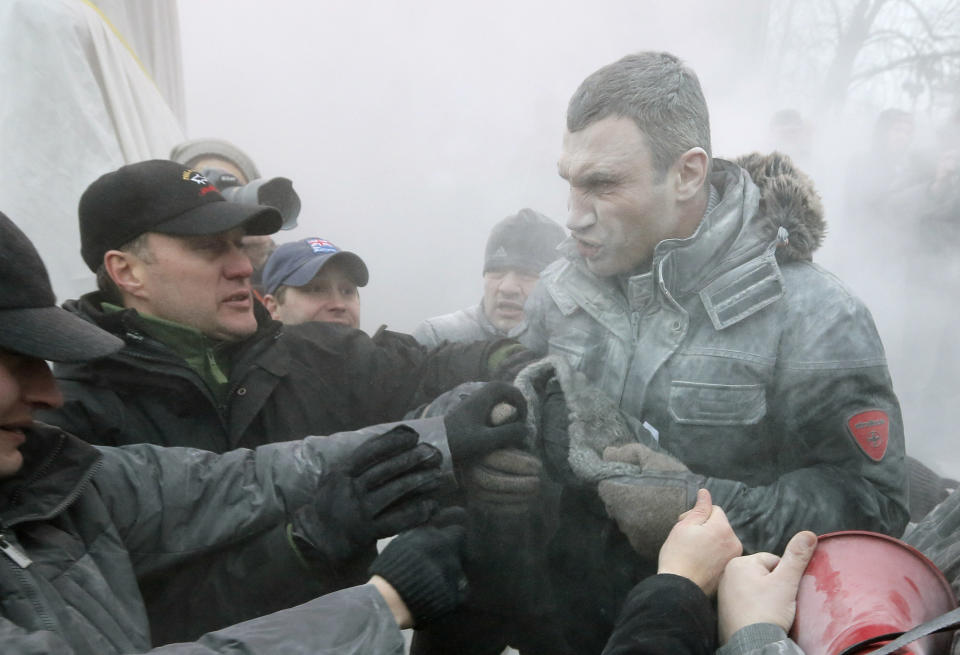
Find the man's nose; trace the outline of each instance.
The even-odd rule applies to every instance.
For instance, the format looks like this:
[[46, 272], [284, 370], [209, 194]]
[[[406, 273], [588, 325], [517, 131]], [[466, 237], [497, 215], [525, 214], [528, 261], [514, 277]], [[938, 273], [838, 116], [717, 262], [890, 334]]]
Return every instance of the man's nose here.
[[338, 291], [335, 291], [329, 295], [328, 309], [338, 311], [342, 311], [346, 309], [346, 299], [344, 295]]
[[21, 380], [22, 397], [25, 402], [35, 409], [54, 408], [62, 406], [63, 402], [63, 396], [46, 361], [38, 359], [29, 364], [27, 370]]
[[517, 295], [521, 293], [522, 289], [518, 275], [513, 271], [508, 271], [502, 278], [498, 287], [498, 291], [502, 294], [507, 295]]
[[583, 194], [571, 189], [568, 199], [568, 214], [566, 222], [566, 227], [573, 232], [581, 231], [590, 227], [596, 222], [596, 218], [592, 204], [587, 201]]
[[253, 271], [253, 267], [250, 259], [245, 252], [239, 247], [234, 245], [227, 256], [229, 260], [225, 263], [224, 272], [225, 276], [229, 279], [240, 278], [248, 278], [252, 276]]

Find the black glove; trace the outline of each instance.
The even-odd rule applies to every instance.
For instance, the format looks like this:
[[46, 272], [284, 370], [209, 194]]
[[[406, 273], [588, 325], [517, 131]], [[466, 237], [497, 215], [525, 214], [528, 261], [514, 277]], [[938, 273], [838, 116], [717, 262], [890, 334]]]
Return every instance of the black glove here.
[[576, 485], [577, 479], [569, 465], [569, 411], [564, 393], [556, 377], [552, 377], [546, 384], [542, 397], [539, 443], [542, 451], [544, 465], [549, 475], [558, 482]]
[[531, 363], [542, 358], [542, 355], [536, 353], [515, 342], [505, 340], [503, 345], [495, 349], [488, 360], [488, 367], [490, 371], [490, 379], [513, 382], [519, 372]]
[[[522, 445], [527, 433], [525, 420], [526, 412], [526, 404], [522, 394], [517, 388], [505, 382], [495, 381], [486, 384], [470, 395], [446, 414], [444, 418], [448, 442], [454, 463], [461, 464], [497, 449]], [[517, 410], [509, 422], [495, 425], [492, 415], [493, 410], [500, 402], [513, 406]]]
[[371, 437], [358, 446], [349, 458], [344, 470], [333, 471], [326, 477], [316, 495], [314, 502], [299, 509], [293, 517], [291, 531], [294, 543], [307, 561], [319, 565], [343, 561], [358, 555], [365, 549], [373, 546], [378, 538], [388, 537], [427, 521], [439, 504], [429, 494], [443, 485], [443, 475], [440, 469], [442, 455], [434, 446], [418, 443], [419, 433], [402, 424], [383, 434]]
[[369, 569], [370, 575], [378, 575], [391, 584], [409, 609], [416, 627], [420, 627], [454, 610], [466, 598], [467, 584], [462, 562], [465, 539], [467, 515], [462, 507], [449, 507], [437, 513], [429, 523], [399, 535], [388, 544]]

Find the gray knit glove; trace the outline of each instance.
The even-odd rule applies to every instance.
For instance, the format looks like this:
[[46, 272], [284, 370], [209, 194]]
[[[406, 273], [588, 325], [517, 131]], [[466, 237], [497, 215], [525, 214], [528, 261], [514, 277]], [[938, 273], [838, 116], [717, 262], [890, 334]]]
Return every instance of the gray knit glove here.
[[598, 491], [608, 514], [627, 537], [635, 552], [647, 559], [656, 560], [660, 548], [680, 515], [695, 505], [697, 491], [705, 484], [705, 477], [694, 474], [680, 461], [665, 452], [652, 449], [642, 444], [637, 443], [618, 447], [610, 447], [603, 452], [605, 461], [626, 463], [637, 467], [636, 474], [617, 476], [600, 481]]

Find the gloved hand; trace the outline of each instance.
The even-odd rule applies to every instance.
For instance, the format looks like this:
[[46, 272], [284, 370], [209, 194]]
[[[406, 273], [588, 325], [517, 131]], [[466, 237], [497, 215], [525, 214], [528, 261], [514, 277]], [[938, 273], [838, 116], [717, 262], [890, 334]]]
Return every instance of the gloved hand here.
[[488, 367], [490, 371], [490, 379], [506, 381], [512, 383], [518, 373], [529, 364], [542, 358], [542, 356], [511, 340], [504, 340], [502, 345], [494, 350], [488, 360]]
[[465, 599], [468, 586], [462, 563], [467, 517], [465, 510], [459, 507], [449, 507], [437, 513], [428, 524], [403, 533], [391, 541], [370, 567], [369, 573], [383, 578], [392, 585], [409, 609], [416, 627], [421, 627], [452, 611]]
[[[449, 447], [455, 464], [461, 464], [478, 458], [494, 450], [522, 445], [527, 433], [527, 427], [525, 422], [526, 404], [522, 394], [513, 386], [505, 382], [494, 381], [487, 383], [471, 394], [446, 414], [444, 419]], [[502, 402], [517, 408], [513, 419], [498, 425], [493, 419], [494, 408]]]
[[642, 444], [636, 443], [618, 447], [611, 447], [604, 450], [604, 461], [617, 461], [642, 466], [642, 474], [611, 477], [601, 481], [598, 486], [598, 492], [608, 514], [627, 537], [635, 552], [647, 559], [656, 559], [659, 550], [680, 514], [690, 509], [695, 503], [698, 489], [703, 486], [706, 478], [691, 472], [677, 459], [662, 451], [656, 451]]
[[469, 506], [496, 513], [521, 514], [528, 511], [540, 498], [540, 472], [543, 466], [537, 457], [519, 449], [501, 449], [488, 454], [464, 473], [463, 481]]
[[316, 495], [314, 502], [299, 509], [291, 519], [291, 536], [299, 551], [309, 562], [328, 565], [354, 557], [373, 546], [378, 538], [388, 537], [427, 521], [439, 503], [429, 495], [444, 484], [440, 466], [443, 456], [434, 446], [418, 443], [419, 435], [411, 427], [400, 425], [383, 434], [371, 437], [358, 446], [352, 454], [343, 470], [333, 471], [326, 477]]
[[569, 435], [569, 410], [565, 395], [557, 378], [552, 376], [547, 382], [542, 394], [541, 417], [538, 442], [542, 451], [544, 464], [550, 476], [558, 482], [576, 485], [578, 481], [570, 466], [569, 459], [570, 440]]

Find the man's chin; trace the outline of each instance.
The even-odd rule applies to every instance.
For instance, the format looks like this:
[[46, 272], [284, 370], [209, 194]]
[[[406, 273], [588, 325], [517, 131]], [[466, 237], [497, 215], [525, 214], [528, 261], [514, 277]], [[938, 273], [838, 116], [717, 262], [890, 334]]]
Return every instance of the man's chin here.
[[207, 336], [224, 341], [240, 341], [253, 336], [256, 332], [258, 327], [255, 320], [249, 324], [245, 323], [241, 324], [220, 325], [215, 333]]
[[492, 324], [498, 329], [502, 331], [508, 331], [520, 325], [523, 321], [523, 315], [521, 312], [519, 318], [513, 317], [507, 317], [495, 316], [490, 319]]
[[609, 277], [623, 273], [631, 269], [624, 269], [623, 266], [618, 266], [609, 261], [585, 259], [588, 270], [596, 276], [602, 278]]
[[13, 450], [8, 452], [0, 453], [0, 480], [16, 475], [23, 466], [23, 461], [22, 454], [17, 450]]

